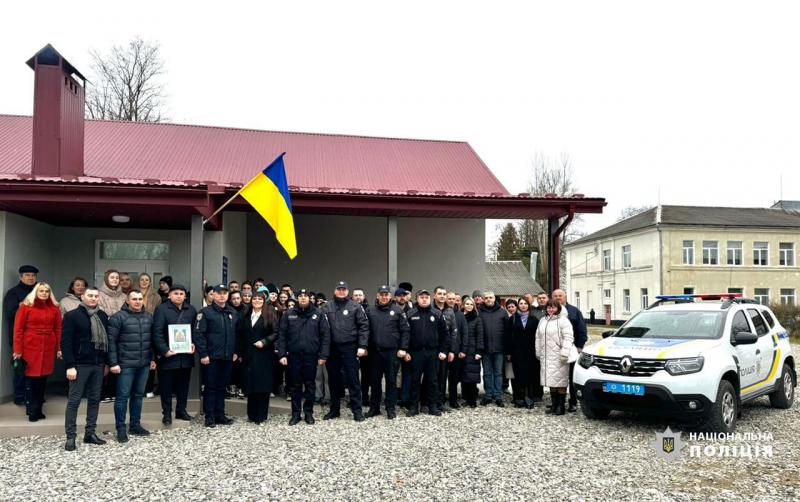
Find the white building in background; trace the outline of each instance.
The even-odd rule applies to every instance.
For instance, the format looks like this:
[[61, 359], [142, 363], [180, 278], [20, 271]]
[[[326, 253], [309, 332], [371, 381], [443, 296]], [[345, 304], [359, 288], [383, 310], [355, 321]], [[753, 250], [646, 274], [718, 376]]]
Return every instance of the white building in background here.
[[631, 217], [566, 245], [566, 288], [570, 302], [582, 310], [587, 318], [593, 309], [597, 320], [624, 321], [653, 302], [657, 294], [693, 294], [740, 293], [764, 303], [796, 303], [800, 280], [797, 252], [800, 243], [800, 211], [782, 208], [792, 205], [787, 201], [772, 208], [731, 208], [684, 206], [660, 206]]

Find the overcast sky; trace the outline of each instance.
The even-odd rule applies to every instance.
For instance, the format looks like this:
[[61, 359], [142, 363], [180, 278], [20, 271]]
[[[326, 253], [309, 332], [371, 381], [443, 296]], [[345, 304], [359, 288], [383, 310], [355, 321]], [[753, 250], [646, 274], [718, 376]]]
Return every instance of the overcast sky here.
[[784, 199], [800, 199], [800, 35], [798, 2], [675, 1], [499, 2], [444, 1], [364, 2], [259, 2], [243, 8], [240, 2], [35, 2], [4, 5], [0, 23], [0, 113], [32, 114], [33, 73], [23, 63], [48, 41], [84, 73], [90, 72], [88, 49], [102, 50], [137, 36], [160, 42], [167, 68], [168, 114], [172, 122], [278, 130], [457, 140], [468, 141], [512, 194], [525, 190], [533, 157], [538, 153], [554, 157], [567, 153], [573, 162], [577, 185], [584, 194], [608, 199], [605, 215], [585, 217], [584, 230], [593, 231], [614, 222], [623, 207], [657, 204], [679, 204], [765, 207], [779, 198], [782, 175]]

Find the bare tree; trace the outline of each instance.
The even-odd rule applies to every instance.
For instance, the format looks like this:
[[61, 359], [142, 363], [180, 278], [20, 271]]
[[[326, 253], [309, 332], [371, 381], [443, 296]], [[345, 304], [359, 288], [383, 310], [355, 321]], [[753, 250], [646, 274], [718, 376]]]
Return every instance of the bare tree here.
[[649, 210], [655, 206], [649, 205], [644, 206], [629, 206], [623, 209], [620, 213], [617, 219], [618, 222], [626, 219]]
[[[571, 196], [578, 190], [573, 177], [573, 169], [568, 155], [563, 154], [557, 159], [552, 159], [542, 154], [537, 154], [534, 159], [532, 167], [532, 177], [528, 187], [528, 192], [534, 196], [541, 197], [547, 194], [554, 194], [558, 196]], [[521, 251], [521, 258], [528, 257], [531, 251], [539, 252], [536, 275], [537, 279], [541, 286], [547, 290], [551, 289], [550, 279], [547, 274], [549, 261], [548, 244], [549, 233], [547, 220], [522, 220], [517, 225]], [[565, 278], [566, 259], [565, 244], [585, 235], [579, 228], [582, 221], [581, 215], [576, 215], [560, 237], [561, 249], [560, 266], [562, 283]], [[523, 262], [527, 265], [527, 261], [523, 258]]]
[[164, 73], [164, 64], [160, 55], [160, 45], [156, 42], [145, 41], [137, 37], [124, 46], [113, 46], [107, 54], [102, 54], [96, 51], [90, 51], [94, 76], [87, 86], [86, 95], [86, 116], [90, 118], [131, 121], [158, 122], [165, 120], [164, 111], [164, 87], [160, 80]]

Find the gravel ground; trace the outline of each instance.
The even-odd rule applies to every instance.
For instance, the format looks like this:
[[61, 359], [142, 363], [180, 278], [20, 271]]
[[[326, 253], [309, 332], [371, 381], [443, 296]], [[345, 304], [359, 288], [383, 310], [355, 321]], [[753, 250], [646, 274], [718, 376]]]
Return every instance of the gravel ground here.
[[288, 427], [286, 415], [274, 415], [261, 427], [239, 420], [232, 426], [206, 429], [196, 422], [191, 428], [161, 432], [120, 445], [111, 438], [107, 446], [95, 447], [79, 443], [78, 452], [64, 452], [62, 437], [12, 439], [0, 441], [0, 499], [5, 500], [104, 500], [293, 499], [312, 500], [439, 499], [468, 500], [481, 499], [638, 500], [763, 499], [784, 500], [800, 498], [800, 450], [796, 439], [800, 434], [800, 407], [772, 411], [763, 400], [747, 407], [737, 430], [743, 433], [770, 432], [774, 438], [772, 459], [688, 458], [688, 446], [679, 460], [669, 462], [655, 456], [655, 431], [663, 431], [665, 425], [614, 414], [608, 422], [587, 421], [580, 413], [559, 417], [546, 416], [541, 408], [532, 411], [492, 407], [455, 411], [438, 418], [423, 415], [391, 421], [376, 417], [360, 425], [344, 417], [334, 421]]
[[532, 411], [491, 406], [453, 411], [439, 418], [423, 415], [389, 421], [382, 417], [355, 424], [347, 413], [337, 420], [288, 427], [286, 415], [274, 415], [261, 427], [238, 419], [234, 425], [206, 430], [198, 420], [190, 428], [158, 432], [147, 438], [131, 437], [130, 443], [119, 445], [108, 435], [109, 445], [97, 447], [79, 443], [77, 452], [64, 452], [62, 437], [0, 439], [0, 500], [247, 500], [280, 499], [313, 500], [375, 500], [383, 498], [406, 500], [686, 500], [800, 500], [800, 403], [787, 410], [772, 410], [766, 397], [746, 406], [736, 431], [743, 434], [771, 433], [772, 442], [738, 441], [720, 443], [682, 438], [688, 445], [772, 445], [772, 458], [691, 458], [685, 445], [680, 458], [670, 462], [655, 455], [655, 433], [664, 431], [665, 423], [614, 413], [608, 421], [589, 421], [579, 412], [560, 417], [545, 416], [542, 406]]

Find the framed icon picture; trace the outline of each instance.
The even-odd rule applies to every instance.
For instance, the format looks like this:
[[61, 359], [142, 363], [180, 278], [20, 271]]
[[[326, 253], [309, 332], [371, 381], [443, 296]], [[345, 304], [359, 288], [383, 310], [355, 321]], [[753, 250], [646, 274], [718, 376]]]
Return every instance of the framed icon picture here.
[[192, 343], [191, 336], [191, 324], [171, 324], [168, 326], [169, 344], [170, 350], [176, 353], [191, 353], [191, 347]]

